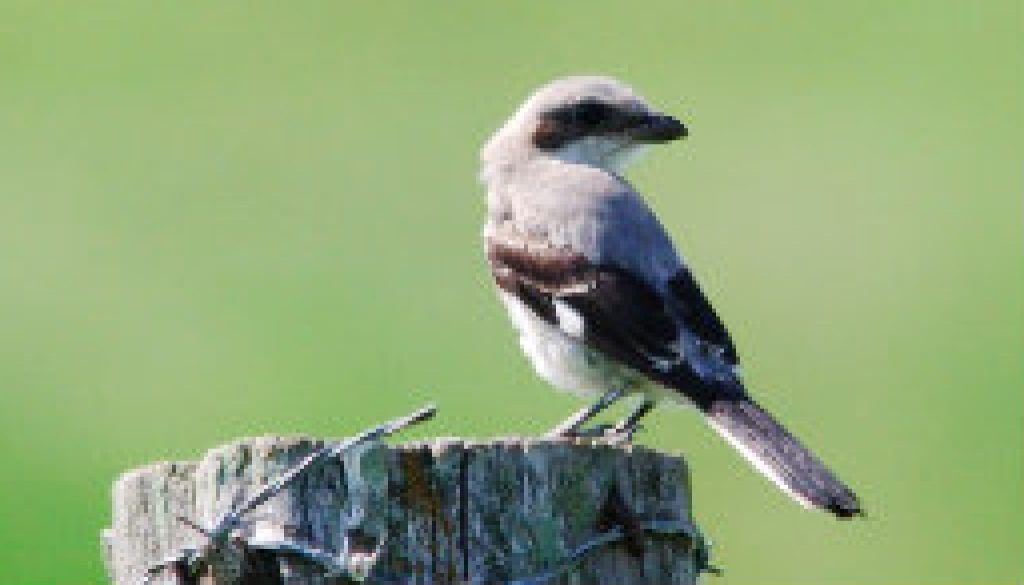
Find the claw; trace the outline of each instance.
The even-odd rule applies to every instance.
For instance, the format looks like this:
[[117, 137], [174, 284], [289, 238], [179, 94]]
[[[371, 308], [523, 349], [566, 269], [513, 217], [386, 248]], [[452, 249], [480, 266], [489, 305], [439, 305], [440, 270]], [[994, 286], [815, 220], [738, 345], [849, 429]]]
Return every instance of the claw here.
[[627, 444], [631, 442], [634, 435], [644, 428], [640, 424], [640, 420], [655, 408], [655, 402], [646, 398], [635, 407], [631, 413], [616, 423], [612, 428], [611, 434], [616, 437], [621, 437], [618, 444]]
[[632, 444], [634, 436], [636, 433], [644, 429], [644, 427], [640, 425], [635, 425], [626, 429], [620, 429], [613, 427], [605, 434], [605, 438], [613, 445], [628, 445]]
[[549, 438], [568, 437], [585, 437], [594, 436], [589, 429], [584, 429], [583, 425], [605, 410], [626, 394], [622, 389], [612, 389], [603, 394], [596, 402], [576, 412], [545, 435]]

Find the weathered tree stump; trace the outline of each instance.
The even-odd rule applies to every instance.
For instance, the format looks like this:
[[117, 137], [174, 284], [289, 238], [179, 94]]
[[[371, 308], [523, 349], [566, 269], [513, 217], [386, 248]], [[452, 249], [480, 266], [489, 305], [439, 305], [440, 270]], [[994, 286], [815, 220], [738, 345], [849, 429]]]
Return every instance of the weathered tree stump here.
[[[527, 579], [557, 567], [588, 541], [615, 528], [625, 536], [582, 556], [550, 583], [597, 584], [692, 584], [704, 560], [699, 537], [644, 531], [643, 523], [656, 520], [692, 526], [688, 471], [683, 459], [640, 447], [571, 440], [504, 439], [476, 442], [451, 438], [389, 446], [380, 444], [325, 462], [252, 512], [240, 530], [241, 534], [284, 539], [336, 555], [346, 551], [366, 560], [377, 550], [369, 582], [424, 584], [461, 583], [541, 583]], [[125, 473], [113, 486], [113, 525], [101, 537], [109, 573], [115, 585], [142, 584], [148, 568], [184, 547], [201, 541], [203, 536], [180, 517], [208, 527], [221, 514], [323, 444], [316, 440], [294, 437], [247, 438], [211, 450], [198, 462], [159, 463]], [[210, 570], [197, 582], [215, 585], [254, 583], [299, 585], [349, 582], [343, 577], [325, 577], [322, 568], [300, 558], [242, 547], [242, 573]], [[182, 584], [196, 581], [166, 569], [152, 582]]]

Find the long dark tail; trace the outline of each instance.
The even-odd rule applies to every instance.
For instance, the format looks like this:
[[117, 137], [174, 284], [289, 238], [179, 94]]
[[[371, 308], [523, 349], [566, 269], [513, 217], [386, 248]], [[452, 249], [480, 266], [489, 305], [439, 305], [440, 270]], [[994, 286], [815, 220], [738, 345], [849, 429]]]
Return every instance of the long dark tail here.
[[861, 506], [855, 494], [844, 484], [814, 455], [768, 413], [747, 397], [714, 400], [704, 410], [712, 427], [732, 445], [756, 468], [795, 500], [804, 506], [826, 510], [843, 519], [862, 514]]

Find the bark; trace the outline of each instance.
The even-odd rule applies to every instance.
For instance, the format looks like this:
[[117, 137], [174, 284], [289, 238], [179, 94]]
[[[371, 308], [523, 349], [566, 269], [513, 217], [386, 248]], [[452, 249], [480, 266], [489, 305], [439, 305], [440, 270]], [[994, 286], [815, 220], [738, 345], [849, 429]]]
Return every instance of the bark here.
[[[688, 470], [683, 459], [640, 447], [571, 440], [502, 439], [476, 442], [453, 438], [389, 446], [379, 443], [314, 468], [249, 515], [239, 534], [253, 541], [284, 540], [337, 555], [345, 550], [366, 561], [372, 582], [420, 584], [463, 583], [507, 583], [551, 570], [587, 541], [616, 528], [626, 537], [594, 551], [550, 583], [595, 584], [692, 584], [703, 561], [699, 539], [652, 533], [643, 529], [645, 521], [676, 521], [692, 526]], [[115, 585], [141, 584], [148, 567], [186, 546], [204, 542], [202, 535], [177, 518], [181, 516], [207, 527], [233, 505], [279, 475], [322, 443], [308, 438], [266, 437], [244, 439], [213, 449], [197, 462], [158, 463], [125, 473], [113, 486], [113, 521], [102, 537], [108, 570]], [[240, 538], [215, 554], [236, 559], [212, 562], [197, 582], [215, 585], [344, 583], [346, 578], [325, 578], [322, 568], [292, 555], [250, 547]], [[194, 583], [166, 569], [155, 579], [156, 583]], [[379, 545], [380, 554], [372, 564], [368, 555]]]

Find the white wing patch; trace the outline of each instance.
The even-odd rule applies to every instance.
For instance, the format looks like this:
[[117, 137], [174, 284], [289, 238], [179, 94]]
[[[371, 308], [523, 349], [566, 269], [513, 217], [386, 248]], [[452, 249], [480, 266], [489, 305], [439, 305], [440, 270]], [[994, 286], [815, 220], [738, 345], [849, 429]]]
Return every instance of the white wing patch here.
[[555, 299], [554, 304], [556, 318], [560, 329], [570, 336], [582, 339], [584, 335], [585, 327], [585, 323], [581, 314], [563, 301]]

